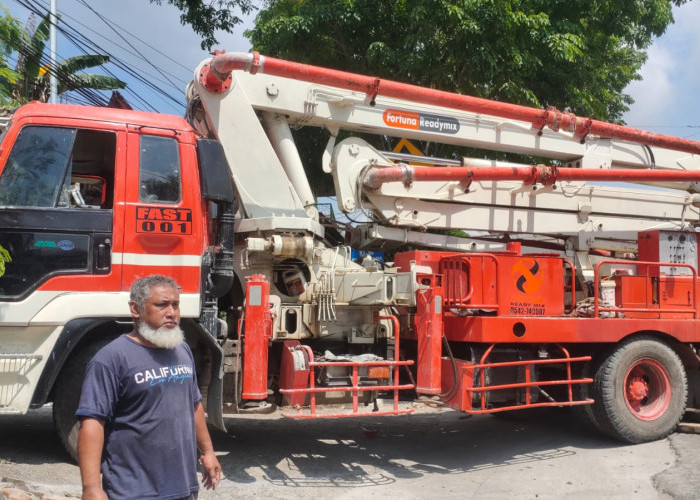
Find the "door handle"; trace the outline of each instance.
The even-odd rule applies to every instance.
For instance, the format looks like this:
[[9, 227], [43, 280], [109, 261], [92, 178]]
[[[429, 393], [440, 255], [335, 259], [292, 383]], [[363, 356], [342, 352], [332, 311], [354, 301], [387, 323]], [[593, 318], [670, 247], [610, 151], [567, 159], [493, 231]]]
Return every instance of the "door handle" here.
[[96, 250], [95, 268], [99, 271], [108, 271], [111, 266], [111, 238], [105, 238], [102, 242], [97, 245]]

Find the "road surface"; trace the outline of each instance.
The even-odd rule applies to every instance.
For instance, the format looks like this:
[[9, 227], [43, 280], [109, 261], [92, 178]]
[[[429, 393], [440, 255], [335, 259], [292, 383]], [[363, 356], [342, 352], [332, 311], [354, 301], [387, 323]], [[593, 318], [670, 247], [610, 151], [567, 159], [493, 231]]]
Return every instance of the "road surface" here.
[[[200, 499], [274, 499], [319, 498], [350, 499], [381, 498], [424, 499], [428, 498], [519, 499], [695, 499], [700, 495], [700, 435], [676, 434], [665, 440], [634, 446], [621, 444], [597, 434], [575, 418], [570, 410], [556, 410], [541, 416], [521, 419], [505, 419], [487, 415], [471, 417], [450, 410], [424, 409], [412, 416], [352, 419], [302, 421], [265, 417], [227, 418], [230, 434], [212, 433], [226, 479], [215, 492], [201, 492]], [[9, 483], [30, 492], [72, 497], [80, 496], [79, 470], [66, 456], [52, 426], [50, 407], [22, 416], [0, 416], [0, 483]], [[159, 450], [153, 450], [155, 460]]]

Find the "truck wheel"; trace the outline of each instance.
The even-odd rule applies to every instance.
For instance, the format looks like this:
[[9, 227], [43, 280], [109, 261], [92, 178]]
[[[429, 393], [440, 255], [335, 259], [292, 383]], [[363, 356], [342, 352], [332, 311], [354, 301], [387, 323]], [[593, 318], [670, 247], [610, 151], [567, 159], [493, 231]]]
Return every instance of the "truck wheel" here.
[[628, 443], [641, 443], [664, 438], [673, 432], [679, 423], [685, 410], [687, 395], [687, 379], [684, 367], [679, 357], [668, 345], [649, 337], [641, 337], [624, 342], [617, 347], [602, 362], [595, 374], [593, 387], [595, 402], [592, 409], [600, 428], [605, 432], [615, 438]]
[[74, 461], [78, 461], [77, 447], [79, 424], [75, 416], [79, 402], [85, 370], [88, 363], [99, 350], [113, 339], [101, 339], [82, 348], [72, 356], [64, 366], [54, 388], [53, 407], [53, 419], [60, 438], [66, 450]]
[[[595, 410], [595, 404], [589, 405], [579, 405], [573, 407], [575, 415], [581, 420], [590, 425], [599, 432], [608, 433], [604, 421], [603, 423]], [[601, 357], [594, 357], [593, 360], [584, 365], [580, 373], [580, 378], [594, 378], [600, 367], [601, 361]], [[589, 384], [579, 384], [575, 387], [576, 395], [578, 400], [583, 400], [591, 398], [597, 400], [594, 389], [594, 382]]]

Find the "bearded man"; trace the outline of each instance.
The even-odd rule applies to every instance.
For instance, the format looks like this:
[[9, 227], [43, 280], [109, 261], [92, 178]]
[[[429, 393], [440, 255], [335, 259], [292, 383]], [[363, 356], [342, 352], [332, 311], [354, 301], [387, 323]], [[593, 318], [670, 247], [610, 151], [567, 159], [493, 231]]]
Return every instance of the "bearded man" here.
[[78, 444], [78, 451], [84, 499], [196, 499], [199, 488], [196, 473], [198, 447], [203, 468], [203, 483], [206, 488], [215, 488], [220, 479], [221, 469], [207, 429], [201, 395], [196, 382], [194, 358], [180, 328], [179, 287], [173, 279], [158, 275], [152, 275], [135, 282], [131, 287], [129, 307], [134, 321], [134, 331], [121, 336], [100, 350], [87, 367], [79, 406], [76, 415], [81, 421]]

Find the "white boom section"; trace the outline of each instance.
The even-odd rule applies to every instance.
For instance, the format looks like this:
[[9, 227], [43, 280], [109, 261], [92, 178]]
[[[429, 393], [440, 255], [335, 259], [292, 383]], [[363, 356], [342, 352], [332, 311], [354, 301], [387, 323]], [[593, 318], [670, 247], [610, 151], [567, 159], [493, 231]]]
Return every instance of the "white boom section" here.
[[[238, 223], [237, 231], [277, 230], [284, 229], [299, 231], [304, 230], [323, 235], [323, 229], [317, 222], [308, 216], [305, 207], [309, 200], [302, 200], [287, 174], [242, 85], [235, 85], [226, 94], [213, 94], [202, 88], [195, 77], [193, 84], [201, 99], [205, 111], [204, 126], [224, 147], [245, 219]], [[286, 144], [276, 144], [279, 149], [285, 151], [289, 149]]]
[[[524, 185], [514, 181], [482, 181], [472, 183], [467, 192], [456, 182], [433, 181], [408, 184], [394, 182], [385, 184], [375, 191], [364, 190], [367, 200], [362, 205], [381, 214], [382, 219], [392, 225], [425, 228], [459, 229], [515, 233], [546, 234], [567, 236], [582, 232], [637, 231], [653, 229], [682, 227], [698, 221], [698, 209], [692, 205], [699, 195], [677, 191], [673, 192], [648, 189], [623, 189], [619, 187], [594, 185], [581, 182], [558, 183], [553, 186]], [[361, 138], [348, 138], [336, 147], [331, 164], [336, 177], [340, 206], [348, 210], [356, 208], [358, 178], [367, 167], [394, 166]]]
[[[306, 184], [300, 182], [299, 162], [277, 157], [270, 143], [276, 137], [289, 136], [278, 131], [267, 139], [255, 113], [266, 115], [265, 122], [285, 122], [289, 127], [312, 126], [326, 127], [331, 133], [330, 151], [339, 129], [497, 151], [519, 153], [563, 162], [572, 167], [586, 169], [665, 169], [683, 171], [700, 171], [700, 156], [668, 149], [590, 135], [581, 140], [567, 132], [533, 128], [530, 123], [377, 95], [373, 101], [364, 93], [282, 77], [233, 71], [231, 88], [219, 94], [212, 93], [195, 80], [195, 84], [207, 114], [209, 127], [224, 144], [238, 189], [249, 217], [306, 217], [303, 207], [308, 205]], [[699, 221], [698, 197], [687, 192], [597, 186], [579, 182], [560, 183], [545, 187], [524, 186], [522, 182], [474, 182], [466, 193], [455, 182], [388, 183], [373, 191], [362, 190], [360, 179], [364, 169], [370, 166], [395, 165], [362, 140], [352, 138], [337, 146], [333, 154], [324, 155], [324, 170], [333, 174], [340, 208], [347, 211], [363, 207], [374, 212], [383, 224], [422, 228], [454, 228], [514, 233], [569, 235], [579, 232], [637, 231], [655, 228], [688, 227]], [[692, 192], [700, 191], [698, 184], [687, 182], [677, 186]]]

